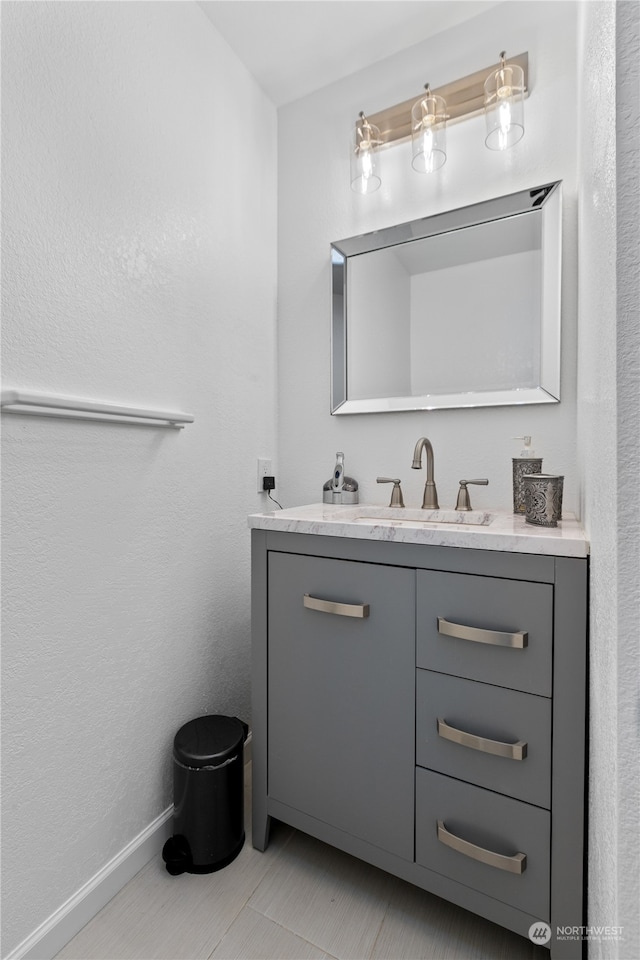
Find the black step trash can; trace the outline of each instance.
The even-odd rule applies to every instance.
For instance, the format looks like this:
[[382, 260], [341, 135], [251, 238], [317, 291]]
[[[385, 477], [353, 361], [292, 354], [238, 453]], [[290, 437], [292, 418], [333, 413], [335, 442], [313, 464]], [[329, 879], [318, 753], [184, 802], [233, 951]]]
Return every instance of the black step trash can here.
[[244, 786], [243, 749], [249, 726], [237, 718], [220, 715], [209, 715], [192, 720], [181, 727], [174, 738], [173, 760], [174, 780], [174, 835], [165, 843], [162, 853], [168, 873], [178, 875], [186, 872], [198, 874], [220, 870], [236, 858], [244, 843]]

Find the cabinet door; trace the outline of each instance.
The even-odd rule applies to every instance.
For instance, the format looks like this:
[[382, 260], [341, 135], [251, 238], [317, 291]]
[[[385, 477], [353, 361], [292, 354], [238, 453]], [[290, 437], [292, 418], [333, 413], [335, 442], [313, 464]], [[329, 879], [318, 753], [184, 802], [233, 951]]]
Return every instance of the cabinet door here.
[[[414, 637], [415, 571], [380, 565], [271, 552], [268, 565], [269, 614], [268, 619], [268, 790], [269, 796], [337, 828], [409, 860], [413, 860], [415, 642]], [[324, 601], [345, 605], [330, 613], [316, 608]], [[355, 616], [363, 605], [368, 605], [368, 616]]]

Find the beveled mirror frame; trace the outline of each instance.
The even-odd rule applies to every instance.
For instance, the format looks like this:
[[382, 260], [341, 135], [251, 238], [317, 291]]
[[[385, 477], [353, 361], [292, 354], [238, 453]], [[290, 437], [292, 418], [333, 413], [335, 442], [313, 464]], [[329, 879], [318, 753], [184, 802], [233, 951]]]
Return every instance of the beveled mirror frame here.
[[[555, 403], [560, 401], [562, 199], [561, 180], [555, 182], [337, 242], [331, 243], [332, 299], [331, 355], [331, 414], [347, 414], [410, 411], [505, 405]], [[541, 216], [541, 267], [540, 368], [538, 386], [513, 389], [488, 389], [480, 391], [355, 399], [349, 396], [347, 369], [348, 332], [347, 291], [350, 258], [417, 240], [449, 233], [524, 214]]]

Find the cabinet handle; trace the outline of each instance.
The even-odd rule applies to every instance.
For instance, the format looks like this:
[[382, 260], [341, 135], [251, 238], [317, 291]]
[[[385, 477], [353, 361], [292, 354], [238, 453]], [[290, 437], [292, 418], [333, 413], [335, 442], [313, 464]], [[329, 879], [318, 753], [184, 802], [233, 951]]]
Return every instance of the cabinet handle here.
[[449, 725], [444, 719], [437, 718], [437, 733], [442, 738], [482, 752], [514, 760], [524, 760], [527, 755], [527, 742], [521, 741], [510, 743], [492, 740], [472, 734]]
[[528, 633], [523, 631], [511, 633], [494, 631], [450, 622], [438, 616], [437, 620], [438, 632], [444, 635], [481, 643], [516, 648], [523, 648], [528, 646]]
[[518, 874], [522, 874], [526, 868], [526, 854], [518, 853], [512, 856], [505, 856], [474, 844], [451, 833], [447, 830], [443, 821], [437, 820], [437, 839], [444, 844], [466, 856], [507, 872]]
[[349, 604], [332, 601], [324, 600], [305, 594], [303, 598], [303, 603], [304, 607], [321, 612], [343, 616], [359, 618], [367, 618], [369, 615], [369, 604]]

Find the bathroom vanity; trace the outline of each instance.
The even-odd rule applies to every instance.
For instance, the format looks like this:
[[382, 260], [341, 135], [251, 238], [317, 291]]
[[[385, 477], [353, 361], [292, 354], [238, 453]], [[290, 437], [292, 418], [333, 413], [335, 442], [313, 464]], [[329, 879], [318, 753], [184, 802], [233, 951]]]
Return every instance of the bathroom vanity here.
[[521, 517], [458, 515], [454, 522], [425, 522], [420, 512], [320, 505], [252, 516], [253, 703], [253, 845], [265, 849], [272, 816], [526, 937], [532, 924], [549, 923], [553, 933], [549, 945], [553, 959], [582, 957], [582, 940], [565, 938], [564, 929], [584, 925], [584, 817], [588, 546], [578, 522], [566, 519], [555, 529], [530, 527]]

